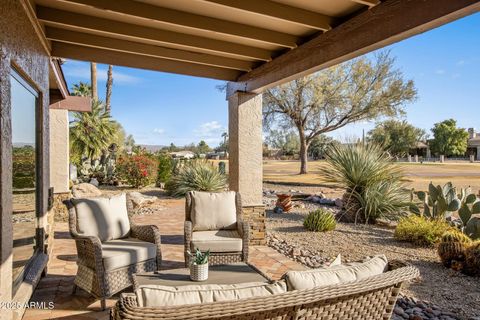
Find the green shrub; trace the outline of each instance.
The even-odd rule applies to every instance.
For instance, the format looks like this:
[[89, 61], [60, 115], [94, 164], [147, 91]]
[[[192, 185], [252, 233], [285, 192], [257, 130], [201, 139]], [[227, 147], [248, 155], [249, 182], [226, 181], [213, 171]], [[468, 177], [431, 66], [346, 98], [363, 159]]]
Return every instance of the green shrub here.
[[330, 231], [335, 229], [336, 225], [336, 220], [334, 215], [330, 212], [324, 209], [318, 209], [320, 210], [311, 211], [305, 219], [304, 222], [304, 226], [307, 230], [319, 232]]
[[227, 184], [226, 175], [220, 173], [216, 166], [205, 160], [193, 160], [184, 163], [182, 166], [178, 168], [178, 171], [165, 186], [167, 190], [172, 196], [179, 197], [183, 196], [190, 191], [201, 191], [218, 192], [224, 190]]
[[173, 172], [174, 166], [173, 159], [170, 155], [163, 153], [158, 156], [158, 165], [157, 176], [156, 185], [159, 186], [162, 184], [166, 184], [171, 179]]
[[376, 219], [381, 218], [394, 220], [401, 216], [405, 215], [410, 202], [410, 194], [402, 181], [403, 173], [400, 167], [392, 161], [391, 157], [379, 146], [374, 144], [360, 144], [333, 145], [327, 150], [326, 159], [330, 168], [322, 173], [333, 186], [343, 188], [345, 192], [343, 199], [345, 213], [344, 217], [347, 221], [354, 222], [375, 223]]
[[432, 220], [422, 216], [412, 215], [400, 219], [395, 230], [394, 237], [399, 240], [411, 242], [418, 245], [422, 245], [431, 246], [439, 241], [444, 233], [452, 228], [445, 220], [437, 219]]
[[120, 179], [124, 180], [130, 185], [136, 188], [143, 187], [151, 184], [155, 182], [156, 178], [157, 162], [151, 157], [144, 155], [135, 155], [131, 156], [126, 156], [119, 158], [116, 165], [117, 173]]

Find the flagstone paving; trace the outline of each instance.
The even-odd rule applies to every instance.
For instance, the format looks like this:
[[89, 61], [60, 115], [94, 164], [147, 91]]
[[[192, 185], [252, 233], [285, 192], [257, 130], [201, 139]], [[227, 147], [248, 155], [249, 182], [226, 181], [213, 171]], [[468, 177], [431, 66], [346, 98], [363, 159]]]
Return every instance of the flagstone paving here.
[[[54, 302], [54, 308], [50, 310], [44, 309], [28, 309], [25, 313], [23, 320], [34, 320], [53, 319], [72, 320], [109, 319], [109, 310], [101, 311], [99, 302], [80, 289], [73, 295], [73, 281], [77, 270], [76, 261], [76, 252], [75, 243], [70, 237], [67, 223], [56, 223], [55, 228], [53, 255], [49, 262], [47, 275], [40, 281], [32, 297], [32, 301], [39, 302]], [[161, 199], [161, 204], [164, 208], [153, 214], [134, 216], [133, 221], [138, 224], [154, 224], [158, 226], [162, 234], [162, 269], [184, 267], [183, 243], [184, 201], [175, 199]], [[273, 279], [279, 279], [288, 270], [301, 270], [306, 268], [291, 260], [269, 247], [265, 246], [253, 246], [250, 250], [250, 257], [249, 261], [264, 273]], [[117, 295], [107, 301], [107, 308], [111, 308], [119, 297]]]

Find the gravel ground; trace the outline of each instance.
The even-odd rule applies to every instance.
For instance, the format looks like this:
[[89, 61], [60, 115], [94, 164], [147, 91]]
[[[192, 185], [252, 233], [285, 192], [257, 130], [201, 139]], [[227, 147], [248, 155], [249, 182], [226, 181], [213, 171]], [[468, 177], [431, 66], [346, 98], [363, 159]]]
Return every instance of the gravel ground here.
[[[425, 248], [414, 246], [409, 243], [397, 241], [393, 238], [394, 229], [386, 227], [367, 225], [357, 225], [338, 222], [336, 230], [325, 233], [315, 233], [306, 231], [303, 227], [302, 223], [308, 211], [319, 205], [310, 203], [298, 202], [291, 213], [277, 214], [272, 213], [274, 202], [272, 197], [264, 197], [264, 201], [267, 205], [267, 232], [280, 240], [284, 240], [298, 248], [319, 252], [324, 256], [325, 260], [331, 259], [341, 253], [343, 261], [351, 261], [360, 260], [366, 256], [383, 253], [390, 259], [397, 259], [408, 262], [420, 269], [421, 278], [402, 291], [404, 295], [437, 304], [442, 310], [449, 311], [460, 319], [477, 319], [480, 315], [480, 278], [466, 276], [442, 266], [434, 248]], [[335, 198], [341, 196], [341, 191], [324, 188], [284, 186], [265, 184], [263, 190], [274, 190], [278, 192], [286, 192], [292, 190], [307, 193], [315, 193], [322, 192], [327, 198]]]

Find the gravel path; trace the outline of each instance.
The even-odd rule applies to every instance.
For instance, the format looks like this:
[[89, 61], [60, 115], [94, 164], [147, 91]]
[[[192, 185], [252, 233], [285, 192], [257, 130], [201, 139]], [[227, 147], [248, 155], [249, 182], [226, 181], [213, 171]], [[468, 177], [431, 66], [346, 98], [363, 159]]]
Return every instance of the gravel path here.
[[[459, 319], [480, 319], [480, 277], [469, 277], [446, 268], [442, 266], [434, 248], [427, 248], [417, 247], [407, 243], [398, 241], [393, 238], [394, 229], [379, 226], [338, 223], [336, 230], [325, 233], [315, 233], [306, 231], [303, 227], [302, 223], [308, 211], [319, 205], [308, 203], [298, 203], [291, 213], [277, 214], [272, 213], [273, 202], [271, 197], [265, 197], [264, 201], [267, 205], [267, 231], [269, 235], [296, 247], [297, 251], [306, 250], [318, 252], [326, 262], [341, 253], [343, 261], [351, 261], [360, 260], [366, 256], [383, 253], [390, 259], [397, 259], [409, 262], [418, 268], [421, 273], [421, 279], [402, 291], [406, 296], [413, 297], [423, 301], [430, 301], [448, 314], [455, 315]], [[263, 189], [281, 192], [292, 190], [308, 193], [314, 193], [322, 191], [327, 197], [332, 198], [340, 196], [339, 190], [328, 190], [324, 188], [283, 186], [266, 184]]]

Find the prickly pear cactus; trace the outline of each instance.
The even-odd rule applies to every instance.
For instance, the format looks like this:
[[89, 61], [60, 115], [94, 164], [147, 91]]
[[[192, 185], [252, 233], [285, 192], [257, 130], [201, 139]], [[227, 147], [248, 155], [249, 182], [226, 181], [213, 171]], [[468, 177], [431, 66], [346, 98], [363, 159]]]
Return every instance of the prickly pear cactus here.
[[472, 241], [470, 238], [459, 231], [455, 230], [451, 230], [444, 233], [438, 246], [437, 250], [442, 262], [446, 267], [450, 268], [453, 264], [457, 265], [459, 264], [463, 264], [465, 260], [465, 251]]
[[463, 270], [465, 274], [472, 275], [480, 275], [480, 241], [475, 241], [466, 249], [465, 256], [465, 266]]

